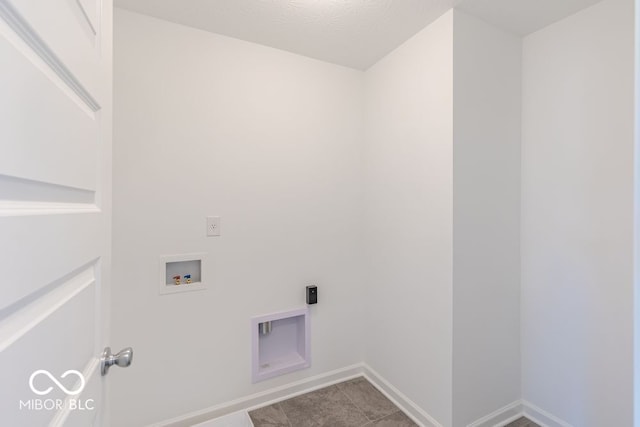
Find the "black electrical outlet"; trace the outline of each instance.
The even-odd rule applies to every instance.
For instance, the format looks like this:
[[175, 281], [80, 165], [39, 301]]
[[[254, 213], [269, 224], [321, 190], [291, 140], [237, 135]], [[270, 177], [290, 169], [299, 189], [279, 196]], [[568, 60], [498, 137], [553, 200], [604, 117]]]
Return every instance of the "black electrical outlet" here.
[[306, 303], [309, 304], [317, 304], [317, 286], [311, 285], [306, 287]]

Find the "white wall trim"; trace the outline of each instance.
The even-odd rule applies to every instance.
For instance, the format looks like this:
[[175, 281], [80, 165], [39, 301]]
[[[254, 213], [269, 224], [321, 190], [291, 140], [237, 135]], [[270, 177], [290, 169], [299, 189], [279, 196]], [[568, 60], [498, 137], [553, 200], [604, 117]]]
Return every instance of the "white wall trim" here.
[[149, 427], [186, 427], [190, 426], [240, 411], [250, 411], [259, 407], [265, 406], [341, 382], [358, 377], [363, 376], [421, 427], [442, 427], [442, 425], [365, 363], [359, 363], [308, 378], [231, 401], [150, 425]]
[[502, 427], [519, 418], [524, 415], [522, 400], [517, 400], [475, 421], [466, 427]]
[[229, 426], [238, 427], [255, 427], [248, 413], [245, 409], [241, 411], [235, 412], [215, 419], [209, 420], [199, 424], [191, 426], [194, 427], [231, 427]]
[[538, 407], [531, 403], [525, 400], [522, 400], [523, 410], [524, 416], [537, 423], [542, 427], [573, 427], [571, 424]]
[[404, 412], [408, 416], [419, 425], [425, 427], [442, 427], [442, 425], [414, 402], [401, 392], [364, 362], [363, 365], [363, 375], [383, 394]]
[[[240, 411], [248, 411], [275, 403], [347, 380], [363, 376], [407, 415], [421, 427], [443, 427], [440, 423], [365, 363], [358, 363], [267, 390], [160, 422], [152, 424], [148, 427], [188, 427]], [[466, 427], [502, 427], [519, 418], [525, 416], [543, 427], [573, 427], [572, 425], [525, 400], [517, 400], [471, 423]]]
[[363, 371], [364, 377], [399, 408], [410, 418], [419, 425], [425, 427], [441, 427], [443, 426], [423, 409], [392, 385], [368, 365], [363, 362]]
[[[167, 420], [150, 425], [149, 427], [187, 427], [240, 411], [250, 411], [259, 407], [265, 406], [363, 375], [373, 385], [421, 427], [443, 427], [440, 423], [365, 363], [358, 363], [267, 390]], [[518, 400], [485, 416], [470, 424], [466, 427], [502, 427], [522, 416], [526, 417], [543, 427], [573, 427], [572, 425], [525, 400]]]
[[174, 418], [150, 425], [149, 427], [187, 427], [242, 410], [250, 411], [256, 408], [269, 405], [302, 394], [363, 375], [363, 364], [359, 363], [331, 371], [270, 389], [234, 400], [182, 415]]
[[518, 400], [483, 417], [468, 425], [467, 427], [503, 427], [508, 424], [523, 416], [543, 427], [574, 427], [565, 421], [544, 410], [525, 400]]

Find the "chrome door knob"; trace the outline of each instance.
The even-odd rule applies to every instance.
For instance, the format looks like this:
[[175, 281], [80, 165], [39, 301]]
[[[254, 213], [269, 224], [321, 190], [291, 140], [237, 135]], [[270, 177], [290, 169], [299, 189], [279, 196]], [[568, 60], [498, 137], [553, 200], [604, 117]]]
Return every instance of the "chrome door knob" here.
[[120, 367], [127, 367], [131, 365], [133, 356], [133, 349], [130, 347], [125, 348], [116, 354], [112, 354], [110, 347], [106, 347], [102, 355], [101, 360], [101, 375], [103, 376], [107, 374], [111, 366], [116, 365]]

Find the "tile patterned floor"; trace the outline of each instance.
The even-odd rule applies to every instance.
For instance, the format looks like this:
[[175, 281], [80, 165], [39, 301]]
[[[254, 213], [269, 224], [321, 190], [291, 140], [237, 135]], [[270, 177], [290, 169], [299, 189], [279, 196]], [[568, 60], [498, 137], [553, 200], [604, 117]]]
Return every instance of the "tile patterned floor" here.
[[[249, 413], [255, 427], [416, 427], [418, 426], [363, 377], [355, 379], [305, 394], [268, 406], [257, 409]], [[522, 416], [504, 427], [541, 427]]]
[[[292, 398], [288, 400], [255, 410], [249, 413], [255, 427], [396, 427], [414, 427], [418, 426], [372, 385], [365, 379], [361, 377]], [[523, 424], [516, 427], [530, 427]]]
[[507, 427], [540, 427], [540, 426], [532, 421], [531, 421], [524, 417], [522, 417], [504, 426]]

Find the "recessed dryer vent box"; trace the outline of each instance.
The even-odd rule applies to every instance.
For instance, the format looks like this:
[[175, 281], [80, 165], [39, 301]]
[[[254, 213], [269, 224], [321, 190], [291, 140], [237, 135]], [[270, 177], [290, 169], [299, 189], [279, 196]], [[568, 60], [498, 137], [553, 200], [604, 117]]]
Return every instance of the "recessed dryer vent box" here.
[[192, 253], [190, 254], [183, 254], [162, 256], [160, 260], [159, 294], [170, 294], [189, 291], [206, 289], [203, 277], [205, 253]]
[[251, 318], [252, 336], [252, 379], [254, 383], [273, 377], [309, 367], [311, 363], [310, 350], [310, 324], [307, 307], [298, 309]]

